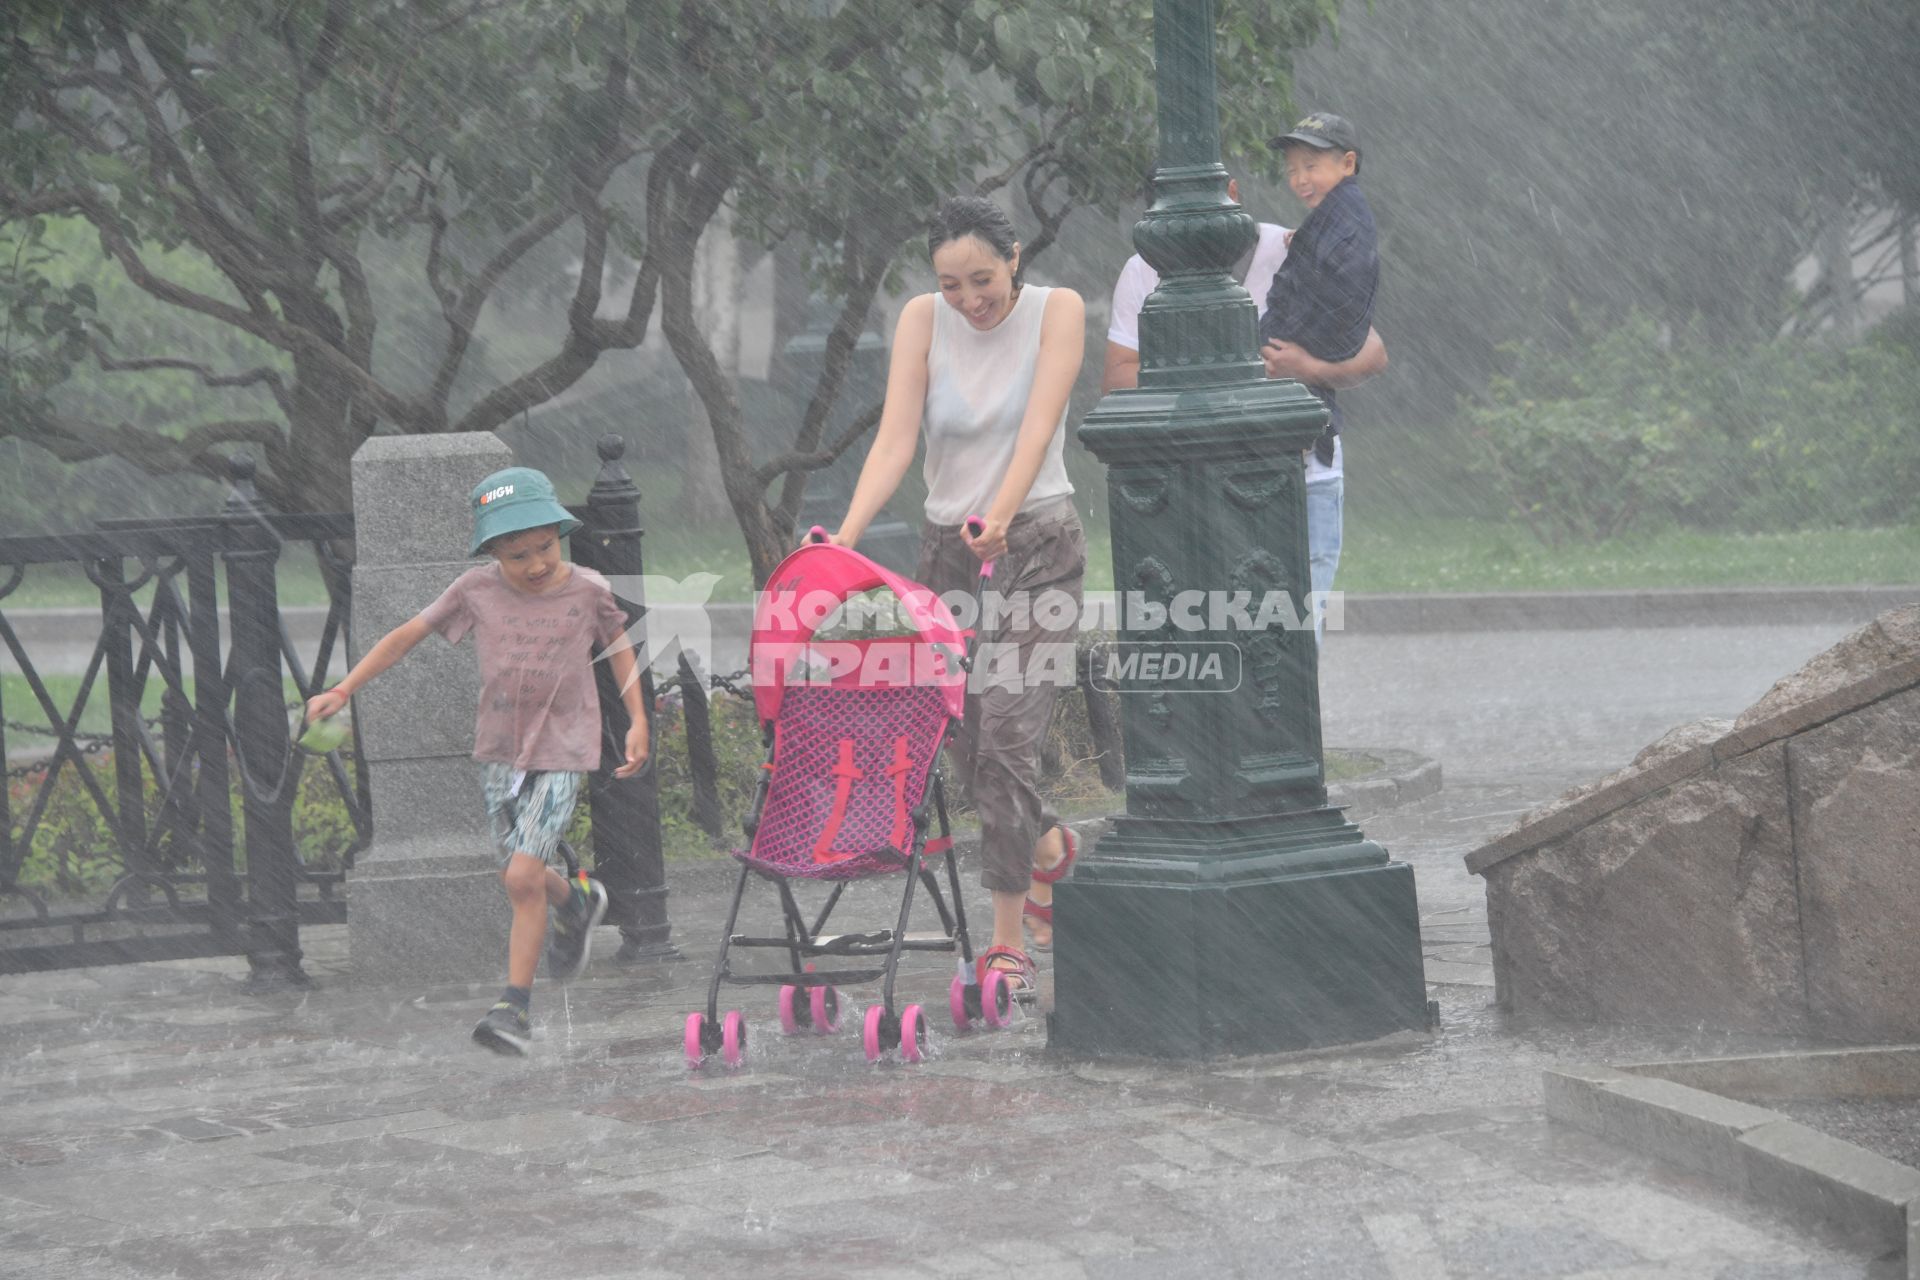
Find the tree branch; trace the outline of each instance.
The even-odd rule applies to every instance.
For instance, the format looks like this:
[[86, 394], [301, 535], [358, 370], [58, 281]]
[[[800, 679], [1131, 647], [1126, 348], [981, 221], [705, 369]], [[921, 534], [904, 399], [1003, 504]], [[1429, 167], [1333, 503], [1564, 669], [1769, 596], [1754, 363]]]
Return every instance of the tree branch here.
[[[311, 93], [329, 78], [344, 45], [344, 33], [349, 7], [347, 0], [329, 0], [320, 31], [311, 54], [299, 71], [299, 83], [302, 93]], [[289, 37], [289, 48], [293, 44]]]
[[983, 179], [976, 184], [976, 194], [983, 196], [989, 195], [1008, 184], [1022, 169], [1051, 151], [1055, 144], [1049, 139], [1036, 145], [1001, 172]]
[[[805, 456], [814, 454], [833, 408], [838, 402], [861, 333], [891, 257], [890, 244], [885, 248], [861, 245], [855, 229], [848, 228], [844, 255], [853, 282], [824, 347], [822, 369], [795, 439], [794, 453]], [[765, 488], [783, 473], [787, 476], [775, 508], [776, 514], [799, 511], [807, 475], [815, 467], [781, 467], [771, 470], [765, 465], [756, 469], [755, 480]], [[844, 443], [832, 453], [834, 458], [846, 447]]]
[[62, 462], [77, 463], [110, 456], [122, 458], [152, 475], [197, 471], [219, 478], [226, 476], [225, 456], [215, 451], [222, 445], [245, 443], [261, 448], [275, 474], [284, 475], [287, 463], [285, 430], [281, 424], [263, 420], [220, 421], [197, 425], [177, 439], [122, 422], [110, 425], [48, 413], [30, 412], [13, 419], [8, 427], [0, 428], [0, 435], [9, 435], [45, 449]]
[[[826, 450], [814, 452], [791, 452], [778, 456], [755, 470], [756, 481], [767, 485], [782, 473], [815, 471], [828, 466], [837, 460], [877, 424], [884, 407], [883, 402], [871, 405], [853, 420]], [[780, 510], [785, 510], [786, 504], [783, 499]]]
[[[72, 76], [111, 99], [130, 98], [133, 111], [143, 122], [153, 186], [171, 204], [193, 243], [231, 278], [247, 280], [254, 288], [269, 287], [280, 275], [271, 268], [272, 247], [228, 215], [202, 186], [186, 153], [181, 149], [157, 97], [147, 83], [141, 63], [123, 31], [113, 30], [114, 51], [122, 69], [117, 76], [101, 68]], [[127, 132], [130, 141], [136, 135], [130, 127]]]
[[[467, 353], [479, 315], [499, 280], [511, 266], [571, 218], [574, 210], [560, 205], [542, 214], [523, 225], [489, 261], [479, 274], [458, 296], [450, 309], [442, 308], [449, 328], [448, 345], [437, 370], [429, 397], [435, 403], [443, 405]], [[439, 237], [434, 238], [434, 260], [438, 261]], [[430, 266], [430, 282], [439, 272]], [[435, 283], [436, 295], [446, 287]]]
[[[156, 21], [139, 27], [141, 43], [184, 110], [226, 190], [228, 197], [244, 208], [261, 192], [244, 159], [225, 132], [227, 109], [203, 90], [193, 73], [190, 56], [180, 36]], [[103, 21], [124, 43], [126, 32], [110, 5], [103, 11]]]
[[132, 245], [130, 237], [113, 212], [91, 190], [73, 189], [24, 196], [0, 185], [0, 212], [10, 217], [74, 210], [86, 217], [101, 237], [102, 244], [136, 286], [162, 301], [221, 321], [291, 353], [316, 357], [352, 386], [355, 393], [390, 421], [405, 423], [419, 418], [419, 407], [390, 391], [322, 335], [267, 314], [257, 314], [200, 293], [154, 273]]
[[283, 411], [291, 412], [288, 391], [279, 372], [268, 365], [237, 373], [227, 374], [216, 373], [209, 365], [179, 357], [146, 357], [118, 359], [109, 355], [101, 343], [94, 342], [92, 351], [101, 369], [108, 372], [139, 372], [164, 369], [178, 370], [193, 373], [208, 387], [240, 387], [266, 385]]

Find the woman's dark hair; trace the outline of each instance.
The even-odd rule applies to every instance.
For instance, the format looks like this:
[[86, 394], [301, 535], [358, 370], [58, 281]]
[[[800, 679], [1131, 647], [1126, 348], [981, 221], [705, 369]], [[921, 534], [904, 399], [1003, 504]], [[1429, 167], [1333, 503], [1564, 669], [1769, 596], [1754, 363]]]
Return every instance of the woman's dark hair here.
[[[929, 227], [928, 248], [930, 255], [944, 244], [969, 236], [977, 237], [1005, 261], [1012, 261], [1019, 242], [1011, 221], [992, 200], [976, 196], [957, 196], [948, 199], [941, 205]], [[1024, 270], [1024, 260], [1014, 272], [1013, 282], [1016, 287], [1020, 286]]]

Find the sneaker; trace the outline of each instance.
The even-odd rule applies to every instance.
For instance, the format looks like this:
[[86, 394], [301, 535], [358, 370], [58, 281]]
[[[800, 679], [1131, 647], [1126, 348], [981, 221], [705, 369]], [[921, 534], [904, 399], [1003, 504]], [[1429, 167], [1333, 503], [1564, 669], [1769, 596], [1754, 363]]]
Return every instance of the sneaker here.
[[569, 982], [578, 977], [587, 967], [590, 951], [592, 930], [600, 923], [608, 907], [608, 894], [599, 882], [583, 875], [576, 880], [568, 903], [554, 911], [549, 928], [546, 949], [548, 977], [559, 982]]
[[504, 1000], [495, 1004], [473, 1029], [472, 1038], [476, 1043], [497, 1053], [509, 1056], [526, 1056], [531, 1042], [530, 1022], [526, 1011]]

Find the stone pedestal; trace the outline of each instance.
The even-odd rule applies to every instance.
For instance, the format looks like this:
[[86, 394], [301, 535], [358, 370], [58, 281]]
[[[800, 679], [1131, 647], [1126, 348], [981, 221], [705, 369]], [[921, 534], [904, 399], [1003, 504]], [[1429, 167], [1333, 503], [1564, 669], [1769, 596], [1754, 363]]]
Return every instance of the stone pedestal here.
[[[479, 681], [473, 653], [431, 637], [357, 695], [353, 708], [371, 781], [374, 837], [355, 864], [349, 913], [349, 938], [356, 981], [410, 984], [493, 980], [504, 972], [509, 919], [471, 754]], [[472, 528], [467, 494], [484, 476], [515, 463], [510, 449], [490, 433], [372, 438], [357, 451], [351, 465], [357, 553], [353, 577], [354, 660], [393, 628], [416, 614], [475, 562], [463, 556]]]

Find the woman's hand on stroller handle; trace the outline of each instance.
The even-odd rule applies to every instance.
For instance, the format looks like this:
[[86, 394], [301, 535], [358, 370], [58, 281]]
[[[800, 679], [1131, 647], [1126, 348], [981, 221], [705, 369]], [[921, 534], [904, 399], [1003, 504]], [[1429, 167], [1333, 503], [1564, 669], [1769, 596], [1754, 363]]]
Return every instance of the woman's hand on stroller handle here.
[[989, 532], [988, 523], [985, 518], [976, 514], [967, 517], [962, 526], [962, 541], [982, 560], [981, 579], [992, 578], [995, 560], [1006, 548], [1006, 531], [1004, 526]]

